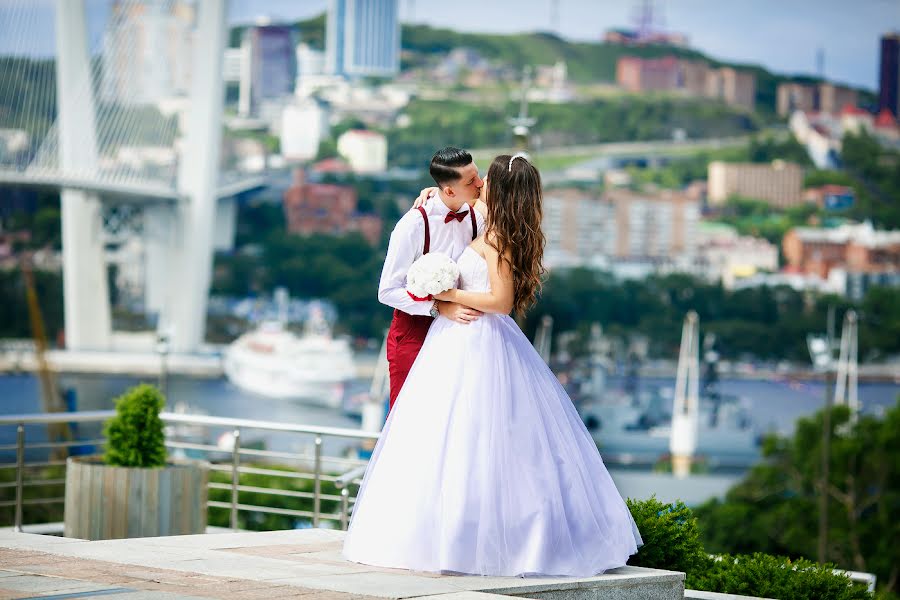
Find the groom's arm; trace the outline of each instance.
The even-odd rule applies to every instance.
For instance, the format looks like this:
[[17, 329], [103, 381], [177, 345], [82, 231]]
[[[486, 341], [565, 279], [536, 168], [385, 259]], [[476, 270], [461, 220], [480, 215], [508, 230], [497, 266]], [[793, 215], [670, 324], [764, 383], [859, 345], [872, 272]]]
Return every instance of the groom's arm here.
[[432, 299], [421, 301], [414, 300], [406, 289], [406, 276], [411, 265], [420, 256], [424, 241], [424, 223], [420, 214], [418, 211], [405, 214], [398, 222], [391, 235], [378, 289], [378, 301], [412, 315], [428, 316], [433, 303]]

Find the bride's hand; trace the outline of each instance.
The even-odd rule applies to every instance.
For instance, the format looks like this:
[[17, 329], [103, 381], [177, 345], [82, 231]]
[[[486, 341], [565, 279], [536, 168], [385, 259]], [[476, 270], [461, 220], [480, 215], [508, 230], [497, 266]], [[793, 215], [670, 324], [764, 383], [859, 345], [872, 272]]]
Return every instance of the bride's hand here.
[[433, 295], [433, 299], [437, 300], [449, 302], [453, 302], [455, 297], [456, 289], [449, 289], [449, 290]]
[[435, 187], [429, 187], [421, 190], [420, 194], [414, 202], [412, 209], [413, 210], [417, 209], [424, 204], [427, 199], [433, 195], [437, 194], [439, 188]]

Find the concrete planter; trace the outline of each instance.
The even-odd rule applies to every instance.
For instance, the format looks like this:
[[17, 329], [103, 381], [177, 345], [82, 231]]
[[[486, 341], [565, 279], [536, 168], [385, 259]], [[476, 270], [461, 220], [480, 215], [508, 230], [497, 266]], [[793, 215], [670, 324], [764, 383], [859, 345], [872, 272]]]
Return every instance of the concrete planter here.
[[205, 532], [207, 521], [208, 473], [207, 464], [202, 462], [184, 462], [172, 463], [160, 468], [133, 468], [106, 466], [100, 457], [70, 457], [67, 461], [65, 495], [64, 536], [90, 540], [193, 534]]

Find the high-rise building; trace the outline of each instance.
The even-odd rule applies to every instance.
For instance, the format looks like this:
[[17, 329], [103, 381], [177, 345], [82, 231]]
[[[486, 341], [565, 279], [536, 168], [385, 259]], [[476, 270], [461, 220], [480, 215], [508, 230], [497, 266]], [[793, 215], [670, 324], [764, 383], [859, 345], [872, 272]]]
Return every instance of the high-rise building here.
[[261, 103], [266, 100], [279, 99], [293, 94], [296, 75], [296, 43], [293, 27], [286, 25], [274, 25], [266, 24], [249, 27], [244, 33], [241, 49], [244, 62], [241, 77], [239, 108], [242, 115], [257, 114]]
[[753, 73], [728, 67], [712, 68], [704, 61], [691, 61], [671, 56], [659, 58], [644, 58], [633, 56], [623, 56], [617, 60], [616, 79], [618, 84], [628, 91], [639, 93], [650, 91], [670, 91], [684, 93], [690, 96], [698, 96], [721, 100], [729, 105], [742, 107], [752, 111], [755, 107], [756, 79]]
[[544, 214], [542, 226], [547, 239], [546, 254], [547, 263], [550, 267], [592, 263], [601, 258], [630, 260], [643, 259], [673, 260], [694, 254], [697, 228], [700, 214], [699, 203], [683, 194], [667, 190], [649, 193], [635, 192], [623, 189], [609, 189], [601, 196], [581, 190], [571, 189], [555, 189], [547, 192], [544, 198]]
[[604, 198], [614, 205], [616, 217], [616, 256], [624, 258], [660, 258], [673, 259], [681, 255], [692, 255], [695, 249], [697, 224], [700, 216], [699, 203], [687, 198], [684, 194], [670, 190], [649, 193], [635, 192], [622, 188], [605, 191]]
[[806, 112], [820, 112], [838, 116], [846, 106], [856, 106], [858, 102], [858, 94], [856, 90], [844, 86], [840, 86], [827, 82], [821, 82], [817, 84], [804, 84], [793, 82], [779, 84], [777, 88], [777, 112], [779, 116], [788, 116], [798, 110]]
[[890, 110], [895, 117], [900, 116], [900, 33], [894, 33], [885, 35], [881, 38], [879, 111], [886, 109]]
[[788, 116], [797, 110], [806, 111], [813, 111], [816, 107], [816, 91], [814, 86], [790, 82], [788, 83], [782, 83], [778, 85], [776, 94], [777, 114], [780, 116]]
[[752, 110], [755, 104], [755, 76], [751, 73], [744, 71], [738, 71], [729, 67], [709, 70], [706, 82], [706, 97], [721, 99], [727, 104], [734, 106], [740, 106]]
[[326, 47], [326, 69], [328, 73], [336, 75], [381, 76], [388, 77], [396, 75], [399, 71], [400, 33], [398, 0], [330, 0], [327, 22]]

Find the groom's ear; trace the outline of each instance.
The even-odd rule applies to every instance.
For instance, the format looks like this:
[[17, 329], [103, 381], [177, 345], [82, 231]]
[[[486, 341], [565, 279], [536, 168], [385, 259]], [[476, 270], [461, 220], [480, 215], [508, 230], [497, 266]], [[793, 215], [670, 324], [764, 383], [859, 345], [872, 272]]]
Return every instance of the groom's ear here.
[[454, 197], [455, 193], [452, 187], [453, 186], [445, 186], [442, 190], [443, 195], [444, 195], [448, 197]]

